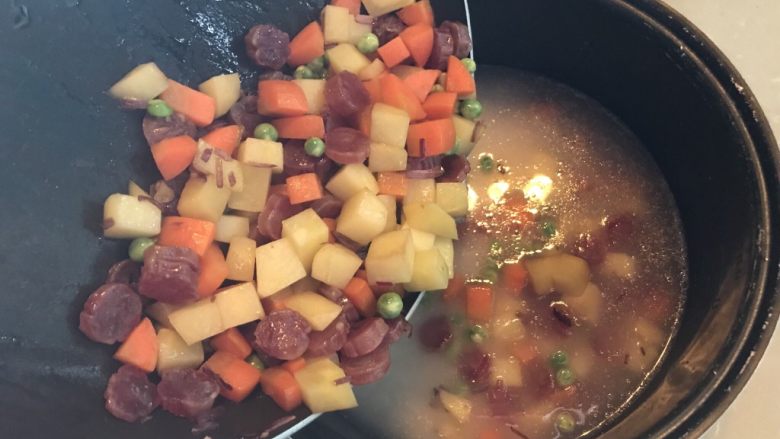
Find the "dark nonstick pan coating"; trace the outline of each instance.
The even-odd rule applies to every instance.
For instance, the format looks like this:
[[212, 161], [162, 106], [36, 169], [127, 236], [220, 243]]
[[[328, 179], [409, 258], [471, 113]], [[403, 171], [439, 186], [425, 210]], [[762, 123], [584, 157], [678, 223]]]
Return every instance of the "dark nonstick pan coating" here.
[[[101, 239], [102, 202], [110, 193], [125, 192], [130, 177], [145, 187], [158, 178], [140, 130], [141, 113], [124, 111], [103, 91], [138, 63], [153, 61], [170, 77], [193, 86], [213, 75], [230, 71], [240, 71], [246, 89], [254, 88], [256, 74], [243, 52], [242, 35], [254, 23], [273, 23], [292, 35], [317, 16], [325, 0], [234, 1], [224, 0], [14, 0], [0, 4], [0, 200], [0, 263], [3, 285], [0, 294], [0, 438], [191, 438], [191, 423], [158, 411], [144, 424], [128, 424], [113, 418], [103, 408], [103, 390], [108, 377], [119, 365], [110, 358], [115, 348], [90, 342], [77, 330], [78, 314], [86, 297], [103, 281], [108, 266], [126, 256], [127, 242]], [[257, 394], [239, 406], [225, 403], [219, 431], [209, 433], [216, 439], [256, 434], [284, 413], [268, 399]], [[437, 6], [440, 18], [462, 17], [462, 3], [444, 0]], [[293, 413], [301, 420], [309, 414], [302, 408]], [[21, 9], [27, 9], [29, 24], [20, 18]]]

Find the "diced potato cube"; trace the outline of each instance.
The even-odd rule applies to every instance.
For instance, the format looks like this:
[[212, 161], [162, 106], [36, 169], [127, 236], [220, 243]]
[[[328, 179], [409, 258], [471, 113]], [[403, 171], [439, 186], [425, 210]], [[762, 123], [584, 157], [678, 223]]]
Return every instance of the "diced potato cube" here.
[[437, 393], [439, 400], [446, 411], [449, 413], [461, 424], [467, 423], [469, 421], [472, 409], [471, 402], [466, 398], [450, 393], [443, 389], [437, 389]]
[[405, 229], [410, 230], [415, 251], [419, 251], [426, 250], [430, 249], [434, 247], [434, 243], [437, 236], [431, 233], [418, 230], [411, 227], [407, 224], [403, 224], [400, 229]]
[[366, 190], [373, 194], [377, 194], [379, 189], [376, 179], [372, 173], [366, 166], [361, 163], [349, 164], [342, 167], [328, 182], [325, 188], [340, 200], [345, 201], [362, 190]]
[[219, 219], [216, 224], [215, 241], [225, 243], [230, 243], [233, 238], [240, 237], [249, 237], [249, 219], [243, 216], [231, 215], [222, 215]]
[[363, 4], [370, 15], [376, 17], [380, 16], [412, 4], [416, 1], [414, 0], [362, 0]]
[[311, 277], [324, 283], [341, 289], [345, 288], [362, 264], [362, 259], [352, 251], [340, 244], [326, 244], [322, 246], [314, 257], [311, 272]]
[[578, 296], [566, 296], [565, 302], [577, 318], [584, 320], [593, 324], [598, 324], [602, 313], [604, 299], [600, 290], [596, 285], [589, 282], [582, 295]]
[[436, 236], [434, 243], [434, 247], [438, 249], [445, 261], [447, 265], [448, 269], [448, 278], [451, 279], [454, 277], [454, 249], [453, 240], [447, 238]]
[[[501, 310], [501, 312], [496, 312], [495, 315], [492, 327], [492, 337], [500, 341], [507, 343], [511, 343], [523, 339], [527, 333], [526, 328], [522, 321], [517, 315], [517, 311], [505, 312], [509, 310]], [[499, 303], [494, 307], [498, 308]]]
[[162, 302], [155, 302], [145, 308], [145, 313], [159, 324], [168, 328], [174, 328], [170, 322], [169, 317], [170, 313], [181, 307], [181, 305], [174, 305]]
[[238, 148], [237, 158], [239, 162], [257, 167], [270, 167], [273, 173], [282, 173], [284, 164], [283, 155], [283, 147], [282, 143], [268, 140], [249, 137]]
[[332, 69], [337, 73], [344, 71], [348, 71], [352, 73], [357, 74], [364, 68], [371, 63], [354, 45], [347, 43], [342, 43], [329, 49], [326, 52]]
[[412, 203], [404, 205], [403, 209], [406, 220], [410, 227], [423, 231], [429, 232], [442, 237], [453, 239], [458, 239], [458, 234], [456, 225], [454, 219], [436, 204], [430, 203]]
[[228, 272], [227, 279], [239, 281], [249, 281], [253, 280], [255, 271], [255, 264], [256, 242], [248, 237], [235, 237], [230, 242], [226, 258], [226, 263], [228, 267]]
[[521, 369], [521, 365], [514, 359], [503, 356], [496, 356], [493, 360], [491, 370], [492, 377], [491, 382], [495, 382], [500, 379], [507, 387], [520, 387], [523, 383]]
[[321, 295], [311, 291], [303, 291], [291, 294], [285, 301], [286, 307], [297, 312], [309, 323], [313, 330], [318, 331], [322, 331], [334, 320], [338, 317], [342, 310], [341, 306], [328, 299]]
[[196, 343], [222, 332], [226, 329], [222, 323], [220, 310], [210, 297], [191, 304], [181, 307], [171, 312], [168, 317], [172, 326], [185, 342], [189, 345]]
[[204, 362], [204, 353], [202, 343], [197, 342], [187, 346], [185, 342], [174, 330], [166, 328], [160, 328], [157, 334], [158, 346], [158, 350], [157, 369], [158, 373], [168, 370], [182, 368], [197, 368]]
[[264, 318], [265, 314], [260, 302], [255, 286], [251, 281], [231, 286], [222, 289], [217, 292], [214, 297], [214, 301], [219, 309], [224, 329], [231, 328], [260, 319]]
[[455, 131], [456, 145], [458, 148], [457, 154], [467, 156], [474, 146], [473, 140], [476, 123], [473, 121], [456, 115], [452, 118]]
[[542, 295], [557, 292], [569, 296], [579, 296], [585, 291], [590, 279], [590, 271], [587, 263], [584, 259], [565, 253], [554, 253], [528, 259], [524, 262], [534, 290], [538, 295]]
[[411, 281], [405, 284], [404, 287], [407, 291], [433, 291], [445, 289], [448, 285], [449, 275], [447, 264], [438, 249], [430, 248], [430, 249], [416, 252], [414, 258], [414, 266]]
[[415, 253], [410, 230], [398, 230], [381, 234], [371, 242], [365, 261], [365, 267], [369, 284], [375, 285], [379, 282], [396, 283], [405, 283], [411, 281], [415, 257]]
[[270, 185], [271, 177], [272, 172], [270, 168], [264, 168], [256, 167], [245, 164], [240, 164], [244, 178], [244, 190], [240, 192], [233, 192], [228, 202], [228, 206], [232, 209], [240, 210], [248, 212], [261, 212], [265, 205]]
[[313, 209], [309, 208], [287, 219], [282, 221], [282, 237], [287, 238], [292, 244], [300, 260], [307, 272], [311, 270], [312, 261], [314, 256], [323, 244], [328, 242], [330, 232], [327, 225]]
[[338, 6], [326, 5], [322, 11], [323, 34], [325, 44], [344, 43], [349, 42], [350, 32], [350, 23], [354, 22], [354, 18], [350, 15], [347, 8]]
[[405, 148], [410, 119], [409, 115], [403, 110], [381, 103], [375, 103], [371, 109], [370, 137], [371, 141], [401, 148]]
[[202, 139], [198, 141], [196, 154], [191, 166], [201, 173], [219, 178], [219, 180], [215, 180], [220, 188], [227, 187], [234, 192], [241, 192], [244, 186], [243, 173], [239, 163], [221, 150], [212, 146]]
[[323, 79], [297, 79], [292, 80], [302, 89], [308, 105], [308, 114], [321, 114], [325, 107], [326, 102], [325, 97], [325, 85], [326, 81]]
[[140, 200], [136, 197], [122, 194], [111, 194], [104, 203], [104, 236], [111, 238], [128, 238], [151, 237], [160, 234], [162, 212], [158, 207], [150, 201]]
[[109, 92], [113, 97], [123, 99], [135, 99], [145, 101], [150, 100], [160, 95], [168, 86], [168, 80], [165, 74], [157, 67], [155, 63], [152, 62], [139, 65], [129, 72], [109, 89]]
[[212, 222], [216, 223], [224, 212], [232, 193], [229, 187], [225, 185], [221, 188], [217, 187], [215, 175], [207, 175], [205, 179], [201, 176], [197, 175], [192, 175], [184, 186], [177, 205], [177, 209], [180, 215]]
[[347, 382], [340, 384], [335, 384], [345, 377], [344, 371], [334, 362], [327, 358], [318, 358], [316, 359], [308, 360], [303, 368], [294, 373], [295, 378], [300, 387], [303, 401], [313, 413], [318, 413], [352, 408], [358, 405], [351, 385]]
[[636, 267], [635, 258], [625, 253], [609, 252], [608, 251], [603, 262], [599, 268], [601, 272], [610, 275], [623, 279], [628, 279], [632, 277], [636, 274]]
[[240, 78], [238, 73], [232, 73], [213, 76], [199, 85], [199, 90], [214, 99], [216, 104], [215, 118], [225, 115], [229, 110], [240, 98], [241, 86]]
[[131, 196], [136, 197], [141, 196], [150, 197], [149, 193], [133, 181], [129, 179], [128, 186], [128, 194]]
[[586, 381], [593, 371], [596, 364], [597, 355], [593, 348], [590, 347], [590, 343], [585, 342], [577, 346], [577, 350], [570, 351], [569, 360], [570, 366], [578, 380]]
[[407, 179], [407, 191], [402, 204], [419, 203], [434, 203], [436, 200], [436, 184], [434, 179]]
[[336, 231], [341, 234], [361, 245], [366, 245], [374, 238], [383, 232], [386, 226], [388, 212], [383, 203], [378, 199], [376, 195], [364, 189], [354, 195], [345, 202], [341, 212], [337, 220]]
[[349, 33], [348, 42], [357, 46], [358, 43], [363, 35], [367, 34], [372, 32], [372, 25], [369, 23], [358, 23], [352, 16], [352, 20], [349, 22], [349, 26], [348, 35]]
[[468, 189], [465, 182], [444, 182], [440, 183], [436, 183], [436, 203], [447, 213], [454, 217], [458, 217], [466, 215], [468, 211]]
[[383, 232], [394, 231], [397, 227], [397, 201], [395, 197], [391, 195], [378, 195], [377, 198], [383, 203], [386, 208], [388, 213], [386, 225]]
[[380, 58], [376, 58], [367, 66], [360, 71], [358, 75], [359, 79], [365, 81], [373, 79], [381, 75], [386, 70], [385, 65]]
[[623, 350], [626, 354], [626, 358], [625, 362], [627, 367], [637, 372], [645, 373], [652, 369], [658, 359], [663, 348], [665, 339], [662, 331], [653, 323], [642, 316], [635, 320], [630, 320], [626, 331], [625, 345]]
[[369, 149], [368, 168], [373, 172], [400, 171], [406, 171], [408, 155], [406, 149], [384, 144], [385, 143], [372, 142]]
[[257, 291], [261, 298], [267, 297], [281, 290], [306, 276], [306, 271], [296, 253], [293, 244], [287, 239], [283, 238], [256, 248], [256, 257]]

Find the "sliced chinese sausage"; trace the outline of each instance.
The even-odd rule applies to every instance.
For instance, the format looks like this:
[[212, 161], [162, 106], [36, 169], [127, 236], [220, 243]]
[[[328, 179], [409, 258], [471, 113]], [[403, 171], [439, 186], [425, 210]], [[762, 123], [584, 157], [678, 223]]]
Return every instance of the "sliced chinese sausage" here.
[[148, 417], [159, 404], [159, 399], [156, 387], [142, 370], [130, 365], [122, 365], [109, 379], [104, 395], [106, 409], [114, 416], [128, 422], [136, 422], [141, 421]]
[[258, 324], [254, 334], [255, 338], [255, 345], [266, 354], [282, 360], [292, 360], [304, 354], [309, 346], [310, 341], [309, 336], [311, 328], [307, 321], [296, 311], [285, 309], [272, 312]]
[[210, 411], [219, 392], [219, 387], [215, 380], [205, 372], [193, 369], [172, 369], [162, 373], [160, 382], [157, 389], [163, 409], [177, 416], [189, 418], [196, 418], [205, 414]]
[[118, 283], [127, 284], [134, 287], [137, 283], [140, 276], [141, 265], [129, 259], [125, 259], [113, 265], [109, 268], [105, 283]]
[[371, 102], [371, 98], [366, 88], [355, 73], [344, 71], [334, 75], [327, 79], [325, 87], [325, 98], [330, 111], [339, 115], [347, 117], [354, 115], [366, 108]]
[[412, 325], [402, 317], [398, 317], [387, 321], [388, 331], [385, 337], [385, 341], [389, 343], [393, 343], [399, 340], [402, 336], [406, 335], [411, 334], [412, 329]]
[[249, 95], [242, 98], [230, 108], [227, 116], [228, 120], [237, 125], [243, 126], [244, 130], [243, 135], [244, 138], [251, 136], [257, 126], [265, 120], [264, 117], [257, 113], [257, 96], [253, 95]]
[[315, 201], [311, 204], [311, 208], [322, 218], [337, 218], [341, 211], [343, 202], [329, 193], [326, 193], [323, 197]]
[[350, 377], [350, 383], [354, 385], [362, 385], [372, 383], [381, 379], [387, 372], [390, 366], [390, 355], [388, 345], [383, 343], [373, 351], [365, 355], [357, 357], [346, 357], [342, 355], [340, 358], [340, 364], [346, 375]]
[[380, 45], [383, 45], [395, 38], [406, 28], [406, 26], [401, 19], [394, 14], [386, 14], [376, 18], [372, 26], [372, 32], [377, 35]]
[[325, 140], [326, 146], [325, 155], [332, 160], [339, 164], [362, 163], [368, 158], [370, 141], [366, 135], [356, 129], [345, 127], [339, 127], [327, 132]]
[[258, 215], [257, 222], [257, 230], [260, 235], [276, 240], [281, 238], [282, 225], [282, 221], [298, 213], [302, 210], [300, 206], [291, 205], [289, 199], [286, 195], [279, 193], [273, 193], [268, 198], [264, 210]]
[[141, 298], [125, 283], [108, 283], [101, 286], [89, 296], [79, 317], [79, 329], [89, 338], [94, 341], [107, 344], [112, 344], [124, 340], [140, 321], [142, 309]]
[[346, 357], [356, 357], [368, 354], [374, 350], [381, 344], [388, 332], [389, 328], [383, 319], [376, 317], [371, 317], [357, 323], [350, 331], [346, 342], [341, 350], [342, 355]]
[[453, 39], [453, 55], [459, 58], [463, 58], [469, 56], [472, 48], [472, 43], [468, 28], [464, 23], [449, 21], [444, 21], [439, 27], [439, 29], [448, 31]]
[[144, 261], [138, 286], [140, 294], [169, 304], [185, 304], [197, 300], [199, 296], [196, 289], [200, 268], [200, 261], [198, 255], [189, 248], [155, 245], [144, 253]]
[[339, 351], [347, 341], [347, 337], [349, 333], [350, 326], [345, 315], [342, 313], [327, 327], [322, 331], [312, 331], [309, 335], [309, 345], [305, 355], [313, 357], [329, 356]]
[[439, 315], [428, 318], [419, 328], [417, 332], [420, 340], [424, 347], [430, 350], [436, 350], [440, 349], [452, 339], [453, 335], [452, 327], [448, 318], [444, 315]]
[[447, 30], [443, 30], [440, 28], [434, 30], [433, 44], [431, 54], [426, 65], [429, 68], [442, 70], [446, 70], [448, 58], [453, 54], [454, 48], [454, 44], [452, 34]]
[[477, 347], [471, 347], [463, 351], [458, 358], [458, 373], [462, 380], [468, 384], [472, 391], [482, 391], [488, 389], [492, 362], [490, 356]]
[[261, 67], [277, 70], [281, 69], [284, 65], [290, 53], [289, 44], [290, 40], [289, 35], [272, 25], [266, 24], [260, 24], [251, 28], [246, 34], [244, 39], [247, 55], [254, 63]]

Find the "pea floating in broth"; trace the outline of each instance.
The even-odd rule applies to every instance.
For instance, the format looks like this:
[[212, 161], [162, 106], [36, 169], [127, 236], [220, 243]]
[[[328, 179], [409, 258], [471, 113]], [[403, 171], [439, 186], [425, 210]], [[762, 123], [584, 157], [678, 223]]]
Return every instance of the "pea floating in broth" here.
[[357, 392], [383, 393], [383, 398], [363, 398], [363, 409], [345, 416], [377, 437], [573, 438], [598, 426], [619, 411], [652, 373], [676, 327], [684, 294], [686, 263], [680, 222], [670, 193], [655, 165], [633, 135], [597, 103], [560, 84], [509, 69], [480, 65], [477, 75], [480, 100], [484, 105], [485, 134], [469, 156], [470, 166], [479, 170], [468, 175], [469, 216], [459, 227], [461, 234], [455, 250], [456, 276], [445, 291], [429, 293], [413, 320], [416, 336], [393, 347], [393, 355], [414, 366], [390, 371], [385, 380]]

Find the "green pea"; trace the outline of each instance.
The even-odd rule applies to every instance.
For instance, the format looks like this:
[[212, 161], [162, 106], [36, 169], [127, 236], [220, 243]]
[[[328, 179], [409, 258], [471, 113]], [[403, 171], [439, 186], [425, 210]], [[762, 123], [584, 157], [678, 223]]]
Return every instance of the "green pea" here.
[[316, 58], [311, 61], [307, 64], [307, 66], [311, 71], [315, 72], [319, 72], [325, 69], [326, 65], [326, 59], [324, 55]]
[[373, 33], [366, 33], [358, 39], [357, 47], [360, 52], [366, 54], [373, 53], [378, 49], [379, 45], [379, 40], [377, 36]]
[[403, 302], [400, 295], [394, 292], [389, 292], [381, 295], [377, 302], [377, 311], [384, 319], [392, 319], [397, 317], [400, 315], [403, 308]]
[[564, 388], [569, 386], [573, 384], [576, 380], [574, 373], [570, 368], [566, 367], [561, 367], [563, 368], [558, 369], [555, 375], [555, 379], [558, 386]]
[[156, 244], [154, 239], [148, 238], [135, 238], [130, 244], [128, 252], [130, 259], [136, 262], [143, 262], [144, 258], [145, 251], [149, 248]]
[[309, 67], [302, 65], [296, 68], [294, 72], [294, 77], [297, 79], [311, 79], [315, 77], [315, 75], [313, 71]]
[[541, 226], [542, 232], [543, 233], [545, 237], [549, 238], [556, 234], [556, 227], [554, 222], [547, 220], [549, 221], [544, 221]]
[[475, 72], [477, 67], [475, 62], [473, 59], [469, 58], [465, 58], [461, 59], [461, 61], [466, 68], [469, 72], [469, 73], [473, 73]]
[[567, 411], [563, 411], [556, 416], [555, 425], [559, 432], [564, 433], [569, 433], [573, 432], [576, 426], [576, 421], [574, 417], [571, 413]]
[[469, 328], [469, 337], [471, 341], [477, 344], [480, 344], [487, 340], [488, 334], [483, 325], [475, 324]]
[[474, 99], [464, 99], [461, 103], [459, 108], [461, 115], [467, 119], [472, 120], [479, 118], [482, 113], [483, 109], [482, 104], [478, 100]]
[[559, 369], [568, 366], [568, 355], [563, 350], [558, 350], [550, 355], [549, 359], [551, 366], [555, 369]]
[[148, 102], [147, 106], [147, 110], [148, 114], [154, 117], [161, 118], [165, 118], [171, 116], [173, 113], [173, 111], [167, 103], [162, 100], [158, 99], [153, 99]]
[[486, 172], [492, 170], [494, 166], [494, 160], [491, 154], [484, 154], [484, 153], [479, 156], [479, 165], [480, 169]]
[[443, 92], [445, 91], [444, 87], [440, 84], [437, 83], [436, 85], [435, 83], [431, 89], [431, 93], [438, 92]]
[[304, 145], [305, 152], [309, 155], [315, 157], [320, 157], [324, 154], [325, 150], [325, 144], [323, 140], [317, 137], [312, 137], [307, 139]]
[[250, 365], [261, 371], [265, 369], [264, 365], [260, 359], [256, 354], [251, 354], [246, 360]]
[[488, 258], [488, 259], [482, 271], [482, 277], [484, 280], [494, 284], [498, 281], [498, 275], [500, 268], [497, 262], [492, 258]]
[[275, 127], [268, 123], [262, 123], [257, 125], [254, 131], [254, 137], [256, 138], [274, 141], [278, 140], [278, 133]]

